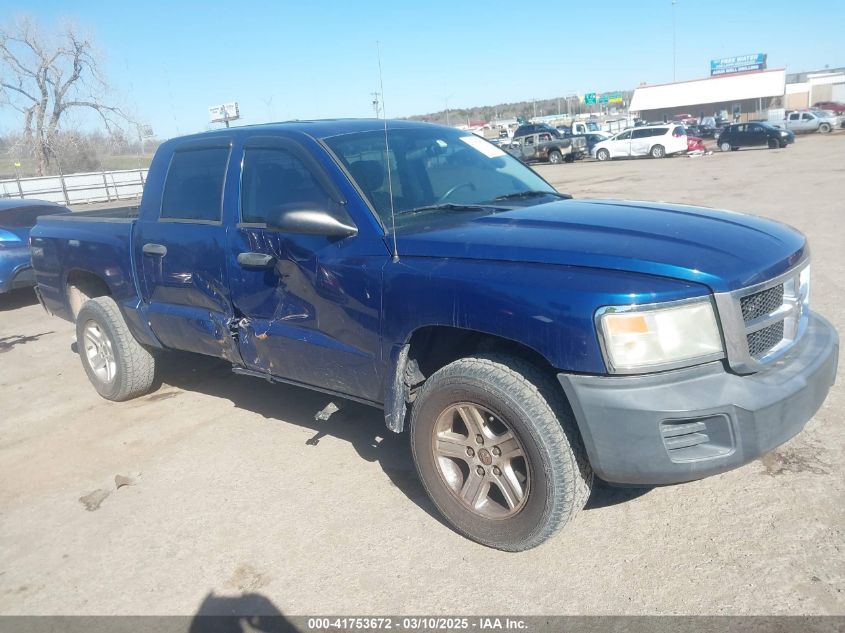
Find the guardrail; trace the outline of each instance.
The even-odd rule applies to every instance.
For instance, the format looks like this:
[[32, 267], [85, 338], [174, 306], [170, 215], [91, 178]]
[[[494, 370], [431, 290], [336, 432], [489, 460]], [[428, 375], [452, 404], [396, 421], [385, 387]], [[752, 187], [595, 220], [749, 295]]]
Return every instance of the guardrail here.
[[40, 177], [19, 178], [4, 180], [0, 180], [0, 198], [32, 198], [46, 200], [66, 205], [97, 202], [108, 202], [120, 200], [140, 198], [147, 177], [148, 169], [107, 171]]

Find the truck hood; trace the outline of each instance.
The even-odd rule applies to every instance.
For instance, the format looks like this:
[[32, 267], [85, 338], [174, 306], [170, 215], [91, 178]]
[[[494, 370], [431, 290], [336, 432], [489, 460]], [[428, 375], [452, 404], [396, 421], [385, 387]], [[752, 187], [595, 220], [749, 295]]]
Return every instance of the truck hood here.
[[399, 230], [397, 238], [399, 256], [454, 258], [549, 264], [625, 271], [672, 278], [706, 285], [715, 292], [729, 291], [767, 280], [787, 270], [803, 258], [808, 244], [801, 233], [783, 224], [749, 215], [697, 207], [648, 202], [604, 200], [563, 200], [480, 217], [458, 214], [441, 224], [425, 226], [421, 223]]

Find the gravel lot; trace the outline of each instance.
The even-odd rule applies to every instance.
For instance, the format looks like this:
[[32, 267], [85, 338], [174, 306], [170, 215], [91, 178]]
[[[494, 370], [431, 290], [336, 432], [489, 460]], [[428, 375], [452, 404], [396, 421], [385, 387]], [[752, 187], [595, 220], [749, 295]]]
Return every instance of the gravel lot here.
[[[380, 412], [354, 404], [322, 424], [313, 417], [328, 401], [323, 395], [234, 375], [217, 361], [187, 356], [175, 358], [157, 392], [121, 405], [99, 399], [71, 349], [73, 325], [47, 316], [27, 291], [0, 298], [0, 614], [188, 614], [274, 605], [283, 614], [845, 614], [845, 392], [842, 379], [804, 433], [775, 452], [736, 471], [690, 484], [646, 490], [597, 489], [588, 507], [565, 531], [539, 549], [509, 555], [470, 543], [437, 520], [414, 474], [406, 438], [385, 431]], [[808, 234], [814, 254], [812, 304], [845, 334], [845, 196], [845, 133], [805, 137], [785, 150], [748, 150], [702, 157], [542, 166], [538, 170], [562, 190], [576, 195], [681, 202], [755, 213], [789, 223]], [[131, 484], [116, 488], [115, 476], [130, 478]]]

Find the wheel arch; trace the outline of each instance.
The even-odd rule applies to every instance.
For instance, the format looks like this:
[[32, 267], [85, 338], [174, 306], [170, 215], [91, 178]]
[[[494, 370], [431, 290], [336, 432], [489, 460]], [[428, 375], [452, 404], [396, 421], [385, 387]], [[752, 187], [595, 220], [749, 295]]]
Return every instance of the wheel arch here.
[[530, 362], [541, 370], [554, 375], [554, 366], [541, 352], [522, 342], [493, 333], [447, 325], [429, 324], [420, 326], [410, 332], [403, 343], [395, 346], [390, 355], [384, 402], [385, 421], [388, 428], [397, 433], [405, 430], [407, 414], [418, 390], [434, 372], [454, 361], [474, 354], [495, 352], [520, 358]]

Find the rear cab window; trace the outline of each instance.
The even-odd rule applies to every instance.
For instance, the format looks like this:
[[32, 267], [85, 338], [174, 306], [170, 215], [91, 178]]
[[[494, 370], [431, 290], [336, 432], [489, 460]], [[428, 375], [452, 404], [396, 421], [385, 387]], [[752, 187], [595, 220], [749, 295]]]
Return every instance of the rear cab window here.
[[165, 220], [197, 222], [221, 222], [223, 190], [230, 152], [230, 146], [176, 150], [172, 157], [165, 180], [160, 219]]

